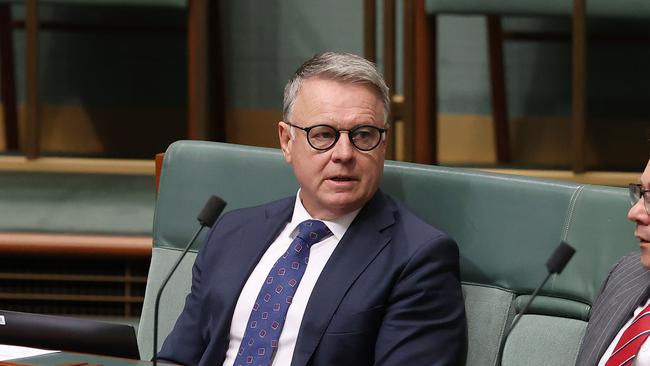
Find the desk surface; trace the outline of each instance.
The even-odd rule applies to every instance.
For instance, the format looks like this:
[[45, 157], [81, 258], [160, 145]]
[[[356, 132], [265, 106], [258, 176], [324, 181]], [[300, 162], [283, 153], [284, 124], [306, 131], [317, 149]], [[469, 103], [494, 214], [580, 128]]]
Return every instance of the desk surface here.
[[59, 352], [55, 353], [18, 359], [7, 361], [16, 364], [22, 364], [38, 366], [51, 366], [55, 365], [60, 366], [73, 366], [71, 365], [80, 366], [86, 363], [90, 365], [121, 366], [150, 366], [153, 364], [149, 361], [135, 360], [103, 356], [66, 352]]

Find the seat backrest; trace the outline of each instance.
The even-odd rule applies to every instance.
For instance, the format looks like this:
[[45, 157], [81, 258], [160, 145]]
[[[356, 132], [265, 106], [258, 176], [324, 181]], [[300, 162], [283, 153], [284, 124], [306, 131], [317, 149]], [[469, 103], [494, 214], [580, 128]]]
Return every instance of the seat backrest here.
[[[225, 211], [256, 205], [296, 193], [297, 186], [290, 167], [284, 162], [277, 150], [207, 142], [180, 141], [171, 145], [165, 153], [154, 215], [153, 238], [153, 250], [144, 303], [138, 334], [138, 341], [142, 359], [152, 358], [153, 317], [154, 301], [160, 284], [198, 226], [196, 217], [210, 195], [214, 194], [223, 198], [228, 204]], [[185, 294], [189, 292], [192, 265], [196, 256], [196, 251], [205, 239], [205, 230], [169, 282], [162, 297], [159, 322], [159, 346], [170, 331], [184, 304]]]
[[[521, 16], [571, 16], [573, 9], [573, 1], [559, 0], [496, 0], [486, 1], [464, 0], [426, 0], [425, 7], [427, 14], [433, 15], [440, 14], [487, 14]], [[650, 16], [650, 3], [644, 0], [611, 1], [607, 0], [589, 0], [586, 10], [587, 16], [596, 17], [644, 19]]]
[[94, 6], [98, 5], [103, 6], [126, 6], [149, 7], [160, 7], [183, 8], [187, 7], [188, 0], [40, 0], [41, 3], [46, 4], [76, 5], [90, 6]]
[[[461, 254], [461, 270], [469, 327], [467, 365], [494, 365], [502, 336], [511, 322], [515, 311], [521, 310], [528, 296], [546, 275], [545, 262], [562, 239], [578, 249], [576, 255], [561, 275], [552, 277], [529, 311], [532, 315], [525, 315], [507, 341], [503, 361], [505, 365], [538, 364], [571, 365], [577, 353], [592, 302], [606, 273], [619, 256], [636, 249], [632, 224], [625, 219], [629, 205], [625, 189], [569, 183], [415, 164], [391, 162], [386, 165], [384, 189], [404, 202], [421, 216], [456, 238]], [[537, 341], [525, 347], [531, 336]]]
[[[540, 364], [550, 359], [552, 364], [572, 364], [585, 328], [590, 306], [607, 271], [619, 256], [635, 249], [632, 224], [626, 221], [625, 212], [629, 206], [624, 189], [590, 186], [458, 169], [387, 161], [382, 189], [408, 205], [423, 218], [449, 233], [458, 243], [461, 255], [461, 272], [469, 327], [467, 365], [494, 365], [499, 343], [514, 314], [546, 274], [544, 263], [561, 240], [566, 240], [577, 248], [577, 254], [561, 275], [552, 278], [507, 341], [503, 364]], [[152, 314], [155, 294], [163, 277], [196, 228], [196, 215], [209, 195], [216, 194], [228, 201], [227, 210], [259, 204], [296, 193], [297, 185], [290, 168], [283, 160], [278, 150], [216, 143], [180, 141], [171, 145], [165, 155], [154, 219], [154, 249], [138, 338], [143, 359], [151, 357]], [[181, 309], [189, 288], [194, 251], [185, 260], [165, 290], [160, 315], [159, 345], [170, 330]], [[527, 345], [528, 337], [536, 337], [533, 345]]]

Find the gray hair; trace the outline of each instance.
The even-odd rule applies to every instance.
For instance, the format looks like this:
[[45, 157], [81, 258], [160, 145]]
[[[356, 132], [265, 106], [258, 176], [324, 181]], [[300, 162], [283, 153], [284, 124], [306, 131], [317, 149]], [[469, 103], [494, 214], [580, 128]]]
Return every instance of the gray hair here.
[[299, 67], [286, 85], [284, 90], [283, 111], [283, 119], [290, 122], [290, 117], [296, 99], [304, 80], [314, 77], [321, 77], [332, 80], [353, 83], [364, 83], [371, 87], [382, 99], [384, 106], [384, 123], [388, 120], [390, 113], [390, 103], [389, 90], [382, 76], [373, 63], [359, 56], [349, 53], [325, 52], [314, 56]]

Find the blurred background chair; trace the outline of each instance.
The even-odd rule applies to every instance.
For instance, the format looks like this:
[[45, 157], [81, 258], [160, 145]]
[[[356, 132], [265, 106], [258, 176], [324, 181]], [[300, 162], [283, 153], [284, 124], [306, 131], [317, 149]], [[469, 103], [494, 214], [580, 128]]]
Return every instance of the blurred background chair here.
[[[403, 2], [404, 48], [403, 76], [404, 82], [403, 97], [394, 98], [396, 117], [404, 121], [405, 159], [422, 163], [437, 163], [438, 93], [437, 17], [441, 15], [484, 15], [486, 20], [491, 99], [491, 103], [497, 163], [508, 163], [512, 161], [504, 62], [503, 45], [505, 41], [571, 41], [571, 97], [571, 168], [575, 173], [585, 172], [585, 160], [587, 51], [586, 18], [644, 19], [650, 16], [650, 3], [640, 0], [613, 2], [602, 0], [592, 0], [587, 4], [586, 0], [561, 1], [463, 0], [416, 0]], [[562, 17], [571, 19], [571, 33], [567, 34], [504, 30], [501, 25], [503, 16], [532, 17]], [[395, 49], [389, 45], [395, 42], [395, 0], [384, 0], [384, 52], [385, 72], [395, 74]], [[365, 56], [376, 55], [374, 45], [376, 38], [374, 32], [376, 25], [372, 16], [366, 16]], [[637, 34], [623, 38], [609, 35], [590, 35], [590, 39], [627, 42], [640, 40], [647, 42], [647, 38]], [[365, 12], [376, 12], [374, 1], [365, 1]]]
[[[223, 83], [221, 51], [221, 35], [219, 29], [219, 3], [205, 0], [28, 0], [0, 0], [0, 72], [1, 90], [4, 107], [5, 131], [6, 146], [8, 150], [22, 150], [28, 158], [36, 158], [39, 153], [39, 67], [38, 42], [40, 29], [56, 31], [115, 32], [133, 32], [153, 34], [176, 32], [187, 32], [187, 83], [188, 106], [186, 136], [191, 139], [213, 139], [221, 142], [225, 139], [223, 93]], [[39, 9], [40, 5], [53, 6], [104, 7], [158, 8], [177, 9], [186, 13], [187, 21], [187, 29], [185, 30], [163, 25], [147, 26], [145, 22], [129, 25], [100, 25], [82, 21], [74, 23], [60, 23], [39, 19]], [[24, 130], [19, 133], [15, 79], [14, 54], [12, 31], [18, 29], [24, 29], [26, 37], [26, 112]], [[13, 21], [11, 11], [12, 5], [25, 5], [25, 19]], [[214, 80], [214, 88], [210, 88], [210, 80]]]

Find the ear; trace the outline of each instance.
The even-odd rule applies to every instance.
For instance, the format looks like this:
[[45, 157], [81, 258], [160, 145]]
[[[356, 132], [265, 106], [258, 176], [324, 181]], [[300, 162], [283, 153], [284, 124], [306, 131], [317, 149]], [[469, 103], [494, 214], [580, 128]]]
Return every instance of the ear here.
[[292, 142], [290, 130], [290, 126], [282, 121], [278, 122], [278, 132], [281, 150], [287, 163], [291, 164], [292, 161], [291, 156], [292, 146]]

